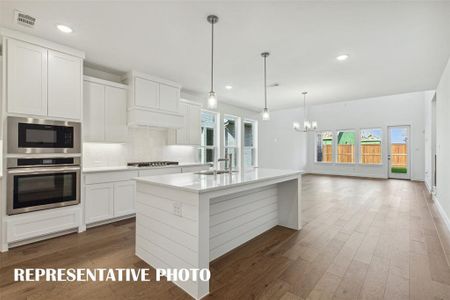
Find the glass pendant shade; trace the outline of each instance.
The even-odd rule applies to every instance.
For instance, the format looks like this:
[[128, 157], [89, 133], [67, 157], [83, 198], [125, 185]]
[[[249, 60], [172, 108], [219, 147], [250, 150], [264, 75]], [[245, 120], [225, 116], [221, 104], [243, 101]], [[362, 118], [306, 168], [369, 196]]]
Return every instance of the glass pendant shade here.
[[208, 109], [216, 109], [217, 107], [217, 98], [215, 92], [210, 92], [209, 95], [207, 103]]
[[270, 114], [268, 109], [266, 108], [265, 107], [262, 113], [262, 119], [265, 120], [270, 120]]

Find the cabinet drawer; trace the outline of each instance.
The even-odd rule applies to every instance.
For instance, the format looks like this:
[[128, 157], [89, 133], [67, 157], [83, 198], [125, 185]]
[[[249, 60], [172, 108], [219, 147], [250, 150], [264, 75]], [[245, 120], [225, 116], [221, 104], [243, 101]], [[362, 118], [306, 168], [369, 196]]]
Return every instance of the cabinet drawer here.
[[120, 181], [125, 181], [130, 180], [133, 178], [138, 177], [138, 171], [118, 171], [114, 172], [102, 172], [89, 174], [85, 174], [85, 184], [87, 185], [91, 184], [104, 183]]
[[15, 242], [47, 235], [78, 227], [80, 224], [80, 206], [75, 206], [73, 207], [54, 209], [46, 211], [29, 213], [15, 216], [8, 216], [6, 221], [7, 227], [7, 243]]
[[139, 177], [146, 176], [151, 176], [168, 174], [181, 173], [181, 167], [175, 167], [173, 168], [163, 168], [159, 169], [145, 170], [139, 171]]

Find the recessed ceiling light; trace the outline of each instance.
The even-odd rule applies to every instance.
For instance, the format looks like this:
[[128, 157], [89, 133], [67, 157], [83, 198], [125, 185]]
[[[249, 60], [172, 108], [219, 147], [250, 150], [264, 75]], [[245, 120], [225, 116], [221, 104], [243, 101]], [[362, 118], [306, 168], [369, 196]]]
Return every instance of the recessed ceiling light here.
[[61, 25], [57, 25], [58, 30], [60, 30], [62, 32], [67, 33], [71, 33], [73, 30], [68, 26], [60, 24]]
[[231, 90], [233, 87], [231, 85], [227, 85], [224, 87], [228, 90]]
[[336, 59], [340, 61], [344, 61], [348, 59], [349, 57], [349, 55], [345, 54], [343, 54], [336, 57]]

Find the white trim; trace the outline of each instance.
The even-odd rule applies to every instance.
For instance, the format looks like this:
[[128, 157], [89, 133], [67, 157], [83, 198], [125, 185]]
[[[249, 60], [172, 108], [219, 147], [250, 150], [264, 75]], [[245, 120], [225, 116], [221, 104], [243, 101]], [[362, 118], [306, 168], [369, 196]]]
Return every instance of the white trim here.
[[1, 35], [7, 38], [11, 38], [16, 39], [33, 44], [57, 51], [72, 55], [83, 59], [85, 58], [85, 54], [83, 51], [75, 49], [46, 40], [30, 35], [17, 31], [0, 27], [0, 35]]
[[84, 81], [93, 82], [91, 83], [96, 83], [113, 87], [124, 89], [128, 90], [128, 85], [123, 84], [98, 78], [90, 76], [84, 75], [83, 78]]
[[321, 175], [339, 176], [346, 177], [359, 177], [364, 178], [383, 179], [388, 179], [388, 177], [384, 175], [376, 174], [357, 174], [359, 173], [351, 174], [347, 174], [342, 172], [326, 171], [308, 171], [304, 173], [306, 174]]
[[181, 89], [181, 85], [176, 82], [165, 79], [151, 75], [141, 72], [133, 70], [129, 72], [122, 77], [122, 81], [123, 83], [131, 85], [131, 80], [134, 83], [135, 78], [139, 78], [148, 80], [156, 82], [160, 84], [164, 84], [167, 85]]
[[450, 231], [450, 220], [445, 211], [440, 204], [435, 194], [432, 194], [432, 198], [446, 226], [449, 231]]

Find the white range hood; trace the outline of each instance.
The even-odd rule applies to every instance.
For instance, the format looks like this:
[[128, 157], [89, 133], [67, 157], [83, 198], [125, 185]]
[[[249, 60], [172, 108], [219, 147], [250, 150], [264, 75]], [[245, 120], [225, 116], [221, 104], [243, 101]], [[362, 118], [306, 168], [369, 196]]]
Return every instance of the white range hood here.
[[129, 85], [128, 108], [128, 127], [142, 127], [175, 128], [182, 128], [184, 125], [184, 115], [179, 112], [179, 106], [181, 86], [177, 83], [159, 78], [140, 72], [132, 71], [127, 74], [123, 81]]

